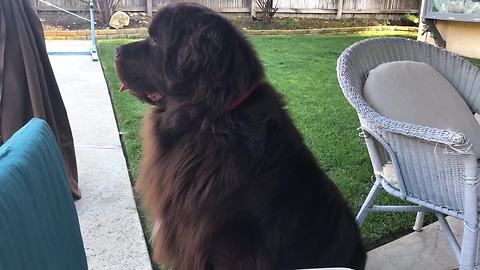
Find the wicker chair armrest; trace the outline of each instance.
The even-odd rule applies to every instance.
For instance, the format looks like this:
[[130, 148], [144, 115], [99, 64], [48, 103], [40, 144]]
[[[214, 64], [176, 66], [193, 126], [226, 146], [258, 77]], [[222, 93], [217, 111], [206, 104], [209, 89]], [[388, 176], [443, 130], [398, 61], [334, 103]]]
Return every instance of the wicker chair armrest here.
[[[431, 205], [437, 205], [438, 209], [445, 208], [452, 212], [463, 212], [464, 184], [466, 168], [477, 167], [476, 158], [472, 148], [468, 145], [461, 146], [445, 144], [429, 140], [420, 139], [415, 136], [393, 132], [380, 128], [373, 128], [362, 124], [362, 129], [370, 136], [374, 138], [384, 149], [378, 148], [372, 151], [371, 142], [369, 151], [375, 171], [382, 172], [386, 160], [392, 163], [395, 173], [395, 178], [402, 198], [416, 203], [423, 201]], [[380, 158], [384, 150], [388, 155], [387, 159]], [[430, 207], [426, 204], [419, 203], [423, 206]]]
[[375, 130], [382, 129], [394, 133], [423, 140], [428, 142], [444, 144], [453, 147], [467, 147], [471, 145], [467, 137], [462, 133], [457, 131], [444, 129], [434, 128], [393, 120], [383, 116], [370, 108], [366, 108], [366, 112], [361, 113], [359, 112], [360, 119], [362, 126], [367, 126]]

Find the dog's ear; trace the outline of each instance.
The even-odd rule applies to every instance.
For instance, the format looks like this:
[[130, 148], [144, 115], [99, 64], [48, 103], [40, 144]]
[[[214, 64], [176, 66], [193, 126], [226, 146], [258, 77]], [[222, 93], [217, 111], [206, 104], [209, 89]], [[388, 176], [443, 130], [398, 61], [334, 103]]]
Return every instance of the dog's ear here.
[[[188, 6], [189, 12], [179, 10], [180, 6], [161, 16], [157, 16], [156, 21], [163, 27], [150, 28], [151, 35], [160, 28], [165, 36], [160, 38], [165, 42], [163, 55], [162, 68], [167, 87], [171, 94], [183, 97], [183, 101], [187, 100], [193, 104], [206, 106], [196, 106], [196, 108], [203, 108], [215, 114], [224, 112], [232, 102], [242, 96], [253, 85], [263, 79], [263, 69], [257, 58], [256, 54], [242, 34], [226, 19], [212, 11], [197, 7]], [[187, 5], [181, 7], [187, 9]]]
[[177, 87], [191, 90], [190, 100], [197, 104], [201, 103], [207, 105], [209, 110], [215, 110], [219, 112], [225, 111], [231, 101], [239, 96], [251, 86], [252, 82], [257, 80], [256, 76], [261, 76], [263, 72], [254, 52], [248, 43], [238, 31], [223, 18], [218, 17], [207, 21], [192, 21], [193, 25], [185, 25], [186, 29], [183, 35], [183, 39], [175, 56], [171, 54], [176, 59], [171, 59], [175, 68], [175, 76], [177, 80]]
[[228, 71], [228, 67], [231, 62], [231, 50], [234, 48], [224, 48], [226, 47], [223, 29], [216, 28], [214, 22], [198, 28], [188, 37], [185, 43], [178, 52], [177, 65], [177, 74], [187, 81], [193, 83], [194, 91], [192, 94], [192, 102], [199, 102], [207, 101], [215, 96], [216, 99], [222, 98], [225, 93], [216, 88], [222, 87], [224, 82], [225, 76]]

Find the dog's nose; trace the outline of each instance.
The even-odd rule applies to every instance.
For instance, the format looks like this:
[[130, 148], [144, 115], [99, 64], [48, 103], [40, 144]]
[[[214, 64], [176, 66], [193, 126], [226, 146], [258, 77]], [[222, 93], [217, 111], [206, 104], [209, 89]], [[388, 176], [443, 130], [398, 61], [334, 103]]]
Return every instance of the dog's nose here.
[[118, 58], [120, 55], [120, 48], [117, 47], [115, 50], [115, 58]]

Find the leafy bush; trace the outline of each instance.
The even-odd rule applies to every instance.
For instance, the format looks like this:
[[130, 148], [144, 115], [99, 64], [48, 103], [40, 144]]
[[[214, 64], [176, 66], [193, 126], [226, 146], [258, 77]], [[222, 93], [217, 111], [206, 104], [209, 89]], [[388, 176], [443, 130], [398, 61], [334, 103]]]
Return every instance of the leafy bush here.
[[298, 25], [299, 19], [300, 18], [288, 17], [282, 21], [283, 26], [288, 29], [296, 29]]
[[416, 25], [420, 24], [419, 23], [419, 17], [416, 15], [411, 14], [407, 14], [403, 16], [403, 18], [404, 20], [412, 23]]

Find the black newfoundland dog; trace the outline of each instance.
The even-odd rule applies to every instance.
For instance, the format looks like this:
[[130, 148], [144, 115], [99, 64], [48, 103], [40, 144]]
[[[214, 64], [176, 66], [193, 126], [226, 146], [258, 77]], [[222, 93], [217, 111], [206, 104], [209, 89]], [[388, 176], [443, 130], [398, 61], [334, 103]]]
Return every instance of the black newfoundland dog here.
[[321, 267], [347, 267], [355, 269], [364, 269], [366, 257], [358, 227], [347, 204], [334, 184], [320, 168], [286, 111], [281, 95], [266, 81], [262, 66], [250, 44], [234, 26], [216, 12], [195, 4], [176, 4], [165, 7], [156, 14], [150, 26], [148, 39], [118, 47], [116, 54], [116, 68], [123, 85], [121, 90], [127, 89], [141, 100], [154, 105], [144, 120], [144, 139], [142, 167], [137, 187], [155, 225], [155, 260], [169, 264], [176, 270], [230, 270], [291, 269]]

